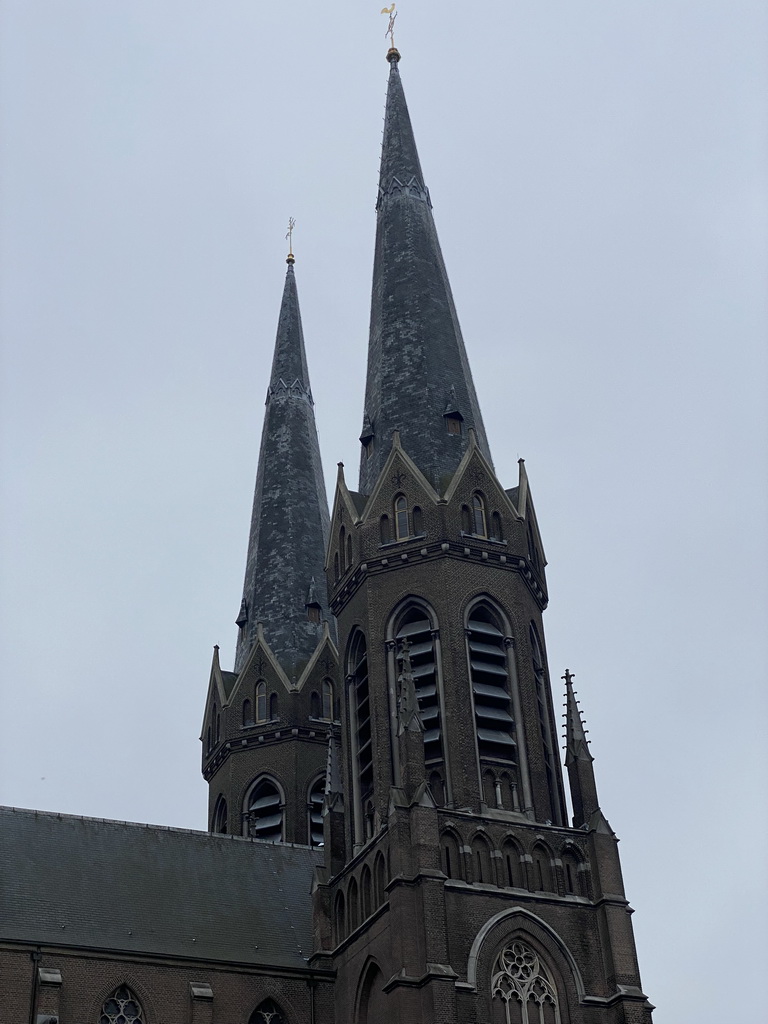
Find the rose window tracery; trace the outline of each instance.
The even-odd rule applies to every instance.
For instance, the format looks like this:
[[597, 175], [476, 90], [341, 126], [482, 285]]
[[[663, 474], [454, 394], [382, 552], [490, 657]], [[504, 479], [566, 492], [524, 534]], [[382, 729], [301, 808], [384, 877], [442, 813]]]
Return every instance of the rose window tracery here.
[[560, 1019], [556, 989], [549, 973], [534, 950], [522, 941], [515, 941], [501, 951], [495, 962], [492, 974], [491, 987], [492, 1000], [499, 999], [503, 1005], [506, 1024], [560, 1024]]

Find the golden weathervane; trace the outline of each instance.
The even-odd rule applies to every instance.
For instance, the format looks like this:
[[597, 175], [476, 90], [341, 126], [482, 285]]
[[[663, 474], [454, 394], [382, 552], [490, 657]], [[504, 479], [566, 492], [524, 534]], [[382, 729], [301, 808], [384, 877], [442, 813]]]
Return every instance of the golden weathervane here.
[[381, 11], [382, 14], [387, 14], [389, 18], [388, 28], [384, 36], [389, 36], [390, 40], [390, 48], [394, 50], [395, 49], [394, 32], [394, 26], [397, 15], [395, 8], [397, 3], [393, 2], [389, 7], [384, 7]]

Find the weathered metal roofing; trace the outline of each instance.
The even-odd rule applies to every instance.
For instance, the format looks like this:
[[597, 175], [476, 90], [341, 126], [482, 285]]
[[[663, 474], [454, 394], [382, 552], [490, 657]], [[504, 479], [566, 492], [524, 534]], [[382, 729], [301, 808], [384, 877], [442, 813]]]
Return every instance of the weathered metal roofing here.
[[315, 866], [322, 863], [322, 853], [308, 848], [275, 845], [223, 835], [3, 807], [0, 811], [0, 940], [85, 947], [303, 969], [312, 950], [311, 887]]
[[[443, 491], [469, 445], [468, 428], [475, 430], [479, 447], [490, 463], [490, 453], [432, 213], [430, 196], [424, 181], [396, 58], [391, 60], [380, 175], [366, 392], [362, 436], [364, 444], [360, 470], [360, 492], [370, 494], [391, 450], [393, 430], [399, 429], [403, 448], [437, 489]], [[449, 406], [461, 424], [460, 431], [449, 431], [445, 414]]]
[[263, 624], [265, 638], [289, 678], [297, 678], [322, 637], [322, 624], [309, 621], [306, 598], [313, 579], [322, 619], [333, 622], [328, 606], [324, 562], [329, 525], [329, 515], [313, 408], [294, 269], [289, 263], [283, 293], [260, 448], [243, 593], [245, 624], [238, 637], [235, 671], [241, 670], [255, 641], [258, 621]]

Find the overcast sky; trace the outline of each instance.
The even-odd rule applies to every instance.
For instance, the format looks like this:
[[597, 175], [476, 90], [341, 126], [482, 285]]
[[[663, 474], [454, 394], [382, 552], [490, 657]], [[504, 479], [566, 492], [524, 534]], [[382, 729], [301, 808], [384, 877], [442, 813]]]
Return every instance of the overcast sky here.
[[[564, 667], [573, 670], [590, 732], [602, 807], [618, 834], [644, 983], [660, 1024], [723, 1024], [743, 1001], [749, 1020], [766, 962], [766, 520], [766, 289], [766, 119], [768, 20], [762, 0], [618, 0], [468, 3], [402, 0], [397, 25], [403, 79], [498, 475], [507, 488], [517, 482], [517, 458], [525, 456], [549, 563], [548, 645], [558, 700]], [[356, 481], [364, 382], [380, 136], [388, 68], [380, 3], [239, 0], [5, 0], [0, 11], [2, 306], [2, 723], [0, 803], [204, 829], [207, 812], [198, 738], [213, 644], [232, 665], [261, 423], [284, 270], [286, 221], [296, 216], [296, 269], [329, 497], [339, 459]]]

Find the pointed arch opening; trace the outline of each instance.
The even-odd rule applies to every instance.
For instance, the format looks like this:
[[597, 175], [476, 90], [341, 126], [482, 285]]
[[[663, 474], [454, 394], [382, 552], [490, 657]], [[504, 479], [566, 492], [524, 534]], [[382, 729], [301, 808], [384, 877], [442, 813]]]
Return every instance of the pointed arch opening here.
[[464, 879], [464, 866], [459, 842], [456, 835], [451, 831], [443, 831], [440, 836], [441, 858], [443, 871], [446, 877], [454, 879]]
[[346, 924], [345, 901], [343, 893], [340, 890], [336, 895], [334, 902], [334, 930], [335, 940], [337, 945], [344, 941], [347, 935]]
[[316, 778], [310, 787], [308, 795], [308, 831], [309, 845], [316, 848], [322, 848], [324, 844], [323, 809], [325, 795], [325, 787], [326, 779], [324, 773]]
[[478, 834], [473, 838], [471, 846], [472, 858], [472, 871], [473, 881], [483, 884], [495, 884], [495, 879], [493, 873], [493, 864], [490, 845], [487, 839], [482, 835]]
[[247, 698], [243, 701], [242, 712], [242, 725], [244, 729], [254, 725], [253, 710], [252, 701]]
[[502, 846], [502, 864], [503, 884], [508, 887], [517, 888], [524, 888], [523, 884], [522, 867], [519, 848], [513, 839], [506, 838]]
[[228, 830], [228, 813], [227, 802], [223, 795], [219, 795], [216, 802], [213, 814], [211, 832], [215, 834], [227, 834]]
[[533, 847], [531, 864], [532, 876], [532, 883], [531, 888], [535, 891], [554, 892], [551, 858], [551, 853], [543, 844], [539, 843]]
[[409, 522], [408, 506], [406, 497], [402, 494], [395, 496], [394, 503], [395, 536], [398, 541], [408, 539], [410, 535]]
[[434, 626], [434, 615], [421, 603], [411, 603], [396, 617], [394, 630], [398, 659], [398, 672], [403, 645], [407, 644], [413, 680], [420, 716], [424, 730], [423, 735], [425, 764], [429, 775], [436, 771], [445, 781], [445, 760], [443, 742], [444, 725], [443, 721], [441, 683], [436, 642], [437, 630]]
[[360, 925], [359, 910], [359, 898], [357, 880], [353, 877], [350, 881], [348, 886], [347, 893], [348, 921], [348, 933], [352, 932]]
[[267, 721], [267, 699], [266, 682], [262, 680], [257, 682], [255, 690], [256, 708], [256, 722], [262, 723]]
[[379, 530], [380, 528], [380, 544], [385, 545], [391, 543], [392, 539], [392, 533], [391, 529], [390, 518], [386, 513], [380, 516]]
[[[517, 764], [517, 749], [511, 688], [508, 665], [507, 648], [502, 618], [488, 602], [484, 601], [472, 606], [467, 625], [467, 639], [478, 753], [483, 771], [488, 762], [503, 763], [513, 775]], [[494, 780], [494, 791], [486, 801], [491, 806], [498, 806]], [[490, 775], [486, 783], [490, 788]]]
[[472, 496], [472, 533], [479, 538], [488, 538], [487, 527], [485, 500], [482, 494], [476, 491]]
[[121, 985], [105, 1001], [102, 1006], [99, 1024], [147, 1024], [141, 1004], [133, 991], [127, 985]]
[[366, 968], [360, 987], [358, 1001], [358, 1009], [355, 1019], [355, 1024], [380, 1024], [391, 1016], [391, 1010], [387, 1004], [387, 998], [384, 992], [384, 977], [375, 963], [370, 963]]
[[324, 679], [321, 688], [322, 693], [321, 710], [321, 717], [325, 720], [331, 721], [333, 718], [333, 687], [332, 682], [328, 679]]
[[278, 696], [276, 692], [272, 692], [270, 695], [269, 704], [269, 714], [270, 720], [275, 720], [278, 718], [279, 710]]
[[380, 906], [386, 901], [387, 870], [386, 861], [381, 852], [377, 854], [374, 864], [374, 896], [376, 907]]
[[263, 777], [255, 781], [247, 793], [244, 810], [245, 834], [253, 838], [273, 843], [283, 842], [284, 814], [284, 799], [276, 782], [268, 777]]
[[267, 999], [262, 1002], [254, 1011], [249, 1020], [249, 1024], [287, 1024], [287, 1019], [278, 1004], [273, 999]]
[[553, 975], [534, 949], [525, 941], [518, 939], [508, 945], [499, 953], [493, 966], [491, 981], [491, 995], [494, 1012], [494, 1022], [501, 1024], [560, 1024], [559, 1002]]
[[353, 762], [356, 769], [353, 780], [355, 796], [355, 833], [358, 844], [366, 839], [366, 806], [372, 804], [373, 790], [373, 764], [372, 729], [366, 640], [362, 631], [356, 629], [350, 640], [347, 661], [349, 700], [352, 729]]
[[372, 876], [369, 866], [365, 865], [362, 870], [361, 877], [360, 891], [362, 914], [362, 920], [366, 920], [370, 916], [375, 908], [373, 902], [373, 895]]

